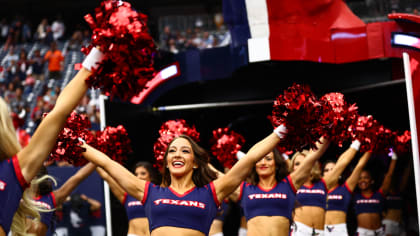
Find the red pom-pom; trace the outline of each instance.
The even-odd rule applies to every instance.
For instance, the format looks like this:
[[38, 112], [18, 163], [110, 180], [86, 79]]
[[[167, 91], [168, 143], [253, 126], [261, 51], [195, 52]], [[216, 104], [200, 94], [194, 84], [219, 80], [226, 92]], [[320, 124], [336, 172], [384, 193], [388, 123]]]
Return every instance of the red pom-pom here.
[[97, 132], [97, 141], [98, 149], [109, 156], [113, 160], [121, 164], [128, 158], [128, 154], [132, 152], [131, 146], [130, 144], [131, 142], [128, 136], [126, 129], [121, 124], [116, 127], [107, 127], [102, 131]]
[[164, 155], [167, 149], [169, 144], [174, 138], [179, 136], [182, 134], [186, 135], [192, 138], [194, 141], [199, 142], [199, 134], [195, 128], [195, 126], [189, 126], [184, 119], [179, 119], [177, 120], [170, 120], [162, 124], [159, 131], [160, 136], [154, 145], [154, 151], [156, 162], [156, 166], [160, 168], [163, 166]]
[[92, 135], [88, 130], [91, 126], [91, 123], [86, 115], [80, 115], [75, 112], [72, 112], [65, 125], [62, 131], [58, 136], [56, 144], [52, 151], [49, 158], [58, 161], [66, 161], [76, 166], [81, 166], [85, 165], [88, 161], [82, 157], [82, 153], [86, 150], [81, 147], [82, 143], [79, 139], [79, 137], [87, 138]]
[[394, 150], [397, 154], [401, 154], [408, 153], [410, 150], [410, 145], [411, 135], [410, 131], [406, 130], [403, 134], [395, 136], [394, 145]]
[[310, 145], [310, 148], [316, 148], [315, 144], [320, 137], [320, 130], [319, 117], [323, 112], [323, 108], [308, 86], [298, 85], [300, 84], [295, 84], [286, 90], [285, 90], [283, 94], [278, 96], [274, 102], [272, 114], [273, 124], [278, 127], [281, 124], [285, 124], [288, 131], [288, 133], [280, 144], [286, 150], [290, 150], [301, 151], [306, 145]]
[[358, 117], [357, 108], [356, 104], [350, 105], [344, 100], [344, 94], [334, 92], [326, 94], [321, 98], [321, 102], [323, 102], [324, 107], [324, 112], [321, 116], [319, 120], [322, 126], [321, 134], [325, 137], [330, 141], [335, 143], [339, 146], [342, 147], [343, 142], [351, 138], [351, 134], [347, 129], [356, 122]]
[[96, 88], [100, 88], [106, 95], [115, 96], [127, 101], [145, 88], [147, 82], [154, 77], [153, 59], [156, 49], [154, 42], [147, 29], [147, 16], [141, 13], [134, 11], [129, 3], [120, 1], [108, 0], [102, 2], [100, 6], [95, 9], [95, 18], [88, 14], [85, 19], [93, 30], [91, 45], [81, 50], [87, 55], [92, 47], [99, 47], [104, 54], [104, 60], [100, 63], [97, 69], [92, 71], [92, 75], [86, 80], [89, 86]]
[[211, 141], [213, 143], [211, 147], [211, 152], [219, 161], [223, 166], [230, 169], [236, 163], [237, 159], [236, 154], [242, 147], [245, 142], [243, 136], [233, 131], [228, 128], [219, 128], [213, 131], [213, 137]]
[[375, 142], [374, 149], [372, 150], [374, 153], [387, 154], [388, 154], [390, 149], [394, 147], [395, 141], [396, 133], [387, 128], [386, 128], [382, 125], [380, 125], [377, 129], [375, 138]]
[[374, 117], [370, 116], [359, 116], [357, 122], [349, 127], [349, 131], [352, 135], [352, 140], [358, 139], [361, 143], [360, 151], [362, 152], [373, 151], [374, 147], [375, 147], [376, 137], [379, 125], [377, 121], [372, 118]]

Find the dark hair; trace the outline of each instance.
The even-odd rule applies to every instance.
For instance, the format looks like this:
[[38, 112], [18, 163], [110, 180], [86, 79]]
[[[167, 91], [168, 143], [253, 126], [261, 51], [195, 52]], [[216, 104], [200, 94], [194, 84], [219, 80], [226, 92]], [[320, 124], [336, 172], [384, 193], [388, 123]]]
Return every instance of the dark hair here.
[[85, 205], [84, 206], [85, 199], [84, 201], [79, 193], [75, 193], [73, 194], [72, 194], [70, 199], [71, 209], [76, 212], [79, 213], [80, 213], [82, 209]]
[[[364, 172], [368, 173], [370, 177], [371, 181], [373, 181], [373, 183], [369, 183], [369, 190], [370, 188], [373, 192], [374, 191], [380, 187], [376, 185], [379, 183], [379, 182], [377, 178], [378, 178], [378, 177], [374, 175], [374, 170], [370, 169], [372, 168], [366, 167], [361, 171], [361, 173]], [[360, 174], [359, 179], [361, 175], [362, 174]]]
[[[52, 181], [50, 179], [46, 179], [39, 183], [38, 184], [37, 195], [43, 196], [48, 194], [53, 191]], [[47, 168], [44, 166], [42, 166], [39, 171], [37, 175], [37, 179], [49, 174], [48, 173]]]
[[371, 179], [373, 179], [372, 172], [370, 169], [365, 167], [365, 168], [362, 169], [361, 174], [363, 172], [367, 172], [369, 175]]
[[324, 170], [326, 166], [330, 163], [336, 164], [336, 161], [332, 159], [329, 159], [325, 161], [322, 165], [322, 171], [321, 169], [322, 172], [322, 176], [324, 174]]
[[163, 177], [163, 181], [162, 185], [166, 187], [170, 186], [171, 182], [171, 176], [168, 168], [166, 168], [167, 164], [167, 159], [168, 151], [170, 146], [176, 139], [183, 138], [187, 140], [191, 145], [193, 152], [194, 156], [194, 160], [198, 167], [197, 169], [193, 169], [192, 179], [194, 183], [197, 187], [202, 187], [208, 184], [212, 181], [218, 177], [208, 166], [209, 160], [209, 156], [207, 152], [202, 148], [192, 139], [188, 136], [184, 135], [180, 135], [172, 140], [168, 146], [164, 156], [164, 161], [163, 165], [164, 169]]
[[151, 163], [143, 161], [140, 161], [135, 164], [132, 170], [133, 173], [135, 173], [135, 171], [138, 167], [142, 167], [146, 169], [149, 174], [150, 178], [150, 182], [151, 182], [158, 185], [161, 183], [161, 178], [159, 178], [159, 176], [157, 172]]
[[[287, 163], [281, 155], [279, 151], [276, 148], [272, 150], [274, 156], [275, 166], [275, 177], [277, 182], [279, 182], [283, 180], [289, 173], [289, 168]], [[251, 184], [256, 185], [257, 185], [259, 181], [259, 177], [256, 171], [255, 165], [254, 165], [250, 176]]]

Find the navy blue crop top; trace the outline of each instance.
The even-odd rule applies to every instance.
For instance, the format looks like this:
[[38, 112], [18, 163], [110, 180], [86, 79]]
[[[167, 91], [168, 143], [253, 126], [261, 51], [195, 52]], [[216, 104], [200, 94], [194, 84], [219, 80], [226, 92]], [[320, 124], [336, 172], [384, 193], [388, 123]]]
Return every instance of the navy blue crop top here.
[[215, 219], [222, 221], [224, 221], [224, 220], [226, 216], [227, 210], [228, 212], [229, 205], [227, 201], [222, 201], [222, 203], [218, 210], [218, 211], [217, 215]]
[[389, 193], [386, 197], [386, 199], [385, 203], [386, 209], [394, 209], [401, 210], [403, 206], [403, 200], [400, 194], [397, 193], [393, 194]]
[[327, 202], [326, 211], [331, 210], [342, 211], [347, 212], [349, 206], [351, 202], [353, 192], [350, 190], [346, 182], [342, 185], [335, 188], [329, 191], [327, 197]]
[[209, 233], [210, 227], [216, 215], [220, 204], [217, 199], [214, 187], [213, 182], [203, 187], [199, 188], [195, 187], [188, 191], [182, 194], [177, 193], [173, 189], [159, 186], [147, 182], [145, 188], [144, 196], [142, 202], [145, 208], [145, 212], [149, 222], [150, 232], [159, 227], [167, 226], [192, 229], [202, 232], [206, 235]]
[[282, 216], [291, 219], [291, 217], [294, 206], [296, 195], [296, 190], [291, 179], [289, 175], [280, 182], [275, 185], [272, 189], [264, 189], [257, 185], [257, 186], [245, 182], [241, 185], [241, 189], [239, 198], [240, 204], [244, 210], [244, 214], [247, 220], [251, 219], [258, 216]]
[[44, 212], [40, 212], [41, 220], [41, 222], [47, 226], [48, 230], [51, 230], [52, 233], [55, 230], [51, 228], [52, 224], [56, 220], [54, 216], [55, 212], [56, 205], [55, 196], [53, 192], [50, 192], [49, 194], [41, 196], [34, 198], [34, 200], [35, 204], [43, 209], [48, 210], [52, 210], [50, 211]]
[[132, 196], [125, 193], [124, 197], [123, 202], [122, 202], [126, 210], [128, 221], [129, 221], [136, 218], [144, 218], [146, 217], [144, 207], [142, 203]]
[[13, 217], [19, 206], [22, 195], [25, 188], [29, 186], [23, 177], [17, 156], [16, 155], [11, 158], [6, 160], [0, 161], [0, 221], [0, 225], [7, 234], [10, 230], [11, 226]]
[[384, 209], [384, 201], [385, 199], [383, 195], [382, 190], [380, 190], [370, 195], [372, 196], [364, 196], [363, 194], [359, 193], [355, 194], [353, 201], [356, 215], [363, 213], [376, 213], [381, 214]]
[[320, 207], [324, 209], [326, 208], [327, 188], [324, 180], [322, 178], [321, 180], [317, 182], [310, 186], [308, 186], [302, 185], [297, 191], [297, 192], [296, 196], [299, 203], [303, 206], [315, 206]]

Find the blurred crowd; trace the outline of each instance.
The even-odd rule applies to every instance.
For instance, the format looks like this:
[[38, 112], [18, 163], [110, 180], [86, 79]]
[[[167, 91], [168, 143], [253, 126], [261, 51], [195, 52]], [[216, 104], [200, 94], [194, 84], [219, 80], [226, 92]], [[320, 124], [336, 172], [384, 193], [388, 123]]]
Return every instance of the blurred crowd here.
[[203, 49], [219, 47], [225, 46], [229, 45], [231, 39], [229, 31], [225, 30], [205, 31], [200, 27], [196, 27], [193, 29], [189, 28], [184, 31], [179, 30], [173, 31], [170, 26], [165, 26], [163, 30], [160, 35], [159, 44], [160, 50], [165, 50], [175, 54], [181, 51], [192, 49]]

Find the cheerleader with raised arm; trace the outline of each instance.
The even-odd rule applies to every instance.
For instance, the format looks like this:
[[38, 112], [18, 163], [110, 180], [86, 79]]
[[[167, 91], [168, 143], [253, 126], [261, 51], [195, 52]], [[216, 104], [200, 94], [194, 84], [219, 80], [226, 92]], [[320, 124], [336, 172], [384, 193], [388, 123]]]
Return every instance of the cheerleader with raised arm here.
[[[227, 174], [216, 179], [216, 175], [208, 166], [209, 159], [207, 153], [189, 137], [184, 135], [174, 138], [168, 147], [164, 156], [164, 165], [163, 186], [158, 186], [137, 178], [122, 166], [108, 158], [105, 154], [85, 144], [87, 150], [84, 154], [85, 158], [101, 167], [108, 172], [127, 193], [139, 200], [145, 206], [146, 214], [149, 220], [149, 227], [152, 235], [194, 236], [207, 235], [222, 200], [234, 191], [248, 175], [257, 162], [271, 152], [285, 135], [286, 131], [285, 126], [279, 126], [274, 132], [258, 143], [240, 160], [235, 164]], [[311, 159], [317, 159], [319, 154], [313, 154]]]
[[[69, 115], [77, 105], [86, 92], [88, 88], [85, 81], [91, 73], [90, 71], [97, 61], [101, 60], [101, 53], [94, 49], [83, 65], [83, 67], [63, 90], [60, 94], [52, 111], [43, 119], [26, 147], [21, 149], [16, 137], [11, 118], [6, 104], [3, 99], [0, 99], [0, 192], [0, 209], [2, 209], [0, 215], [0, 236], [5, 236], [11, 228], [13, 233], [20, 235], [25, 233], [26, 229], [26, 219], [28, 214], [33, 216], [37, 215], [34, 211], [36, 207], [30, 202], [31, 197], [24, 193], [30, 182], [36, 175], [49, 155], [56, 142], [57, 136], [62, 129]], [[94, 63], [92, 63], [92, 57], [96, 57]], [[23, 203], [20, 202], [23, 196]]]
[[379, 189], [375, 191], [373, 188], [374, 181], [372, 177], [371, 172], [365, 169], [361, 173], [358, 182], [358, 187], [361, 192], [354, 194], [353, 202], [357, 219], [357, 226], [358, 224], [357, 233], [361, 236], [367, 236], [384, 235], [384, 230], [382, 224], [382, 213], [384, 209], [385, 199], [386, 194], [389, 192], [392, 176], [397, 162], [397, 154], [392, 153], [391, 161], [387, 172]]
[[332, 187], [328, 190], [325, 218], [325, 224], [324, 235], [348, 235], [346, 222], [347, 214], [354, 190], [357, 184], [361, 172], [371, 156], [371, 152], [366, 152], [359, 160], [356, 166], [349, 177], [345, 181], [343, 185], [339, 185], [339, 179], [341, 174], [356, 154], [359, 148], [360, 143], [356, 141], [352, 143], [351, 147], [342, 154], [336, 163], [330, 162], [325, 165], [323, 174], [324, 178], [332, 178]]
[[293, 173], [289, 173], [289, 167], [286, 161], [278, 151], [274, 149], [255, 164], [251, 176], [251, 183], [244, 182], [241, 186], [238, 199], [244, 210], [244, 214], [247, 220], [247, 235], [287, 235], [289, 234], [292, 217], [292, 212], [294, 208], [296, 199], [296, 190], [302, 185], [304, 181], [309, 175], [311, 168], [326, 150], [329, 144], [326, 139], [321, 138], [320, 142], [317, 145], [317, 150], [308, 152], [308, 155], [297, 170]]
[[63, 203], [66, 199], [80, 183], [84, 180], [95, 170], [96, 166], [91, 163], [89, 163], [78, 171], [72, 176], [59, 188], [53, 191], [52, 188], [52, 184], [49, 178], [47, 170], [45, 167], [42, 167], [37, 176], [38, 180], [43, 180], [33, 186], [36, 190], [36, 195], [34, 199], [37, 205], [41, 207], [45, 208], [49, 211], [39, 213], [41, 214], [41, 222], [33, 222], [31, 229], [27, 232], [32, 233], [38, 236], [45, 236], [49, 231], [49, 235], [53, 235], [55, 229], [54, 225], [56, 220], [54, 216], [55, 214], [55, 209]]
[[[102, 178], [108, 183], [111, 190], [115, 197], [123, 204], [127, 214], [128, 220], [128, 229], [127, 236], [146, 236], [150, 235], [149, 229], [149, 225], [148, 220], [145, 214], [145, 210], [143, 204], [138, 200], [130, 195], [109, 175], [103, 169], [98, 167], [97, 171]], [[156, 172], [151, 164], [147, 162], [137, 162], [134, 167], [134, 173], [137, 178], [157, 184], [159, 183]]]
[[407, 186], [409, 178], [412, 172], [413, 165], [411, 159], [403, 171], [401, 178], [396, 177], [392, 178], [392, 182], [390, 190], [386, 197], [385, 205], [386, 211], [384, 212], [384, 216], [382, 222], [385, 228], [385, 236], [394, 236], [401, 235], [404, 231], [402, 226], [403, 210], [403, 197], [402, 195]]

